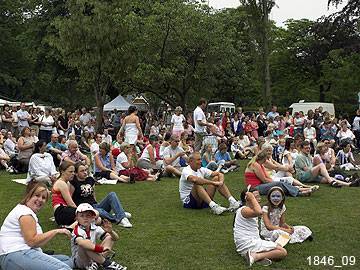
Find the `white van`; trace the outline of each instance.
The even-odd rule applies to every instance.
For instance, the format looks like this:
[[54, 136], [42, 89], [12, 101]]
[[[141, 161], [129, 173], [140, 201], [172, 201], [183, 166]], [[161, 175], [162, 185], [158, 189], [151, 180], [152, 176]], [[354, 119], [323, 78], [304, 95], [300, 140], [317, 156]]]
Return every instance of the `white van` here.
[[226, 102], [218, 102], [214, 103], [209, 103], [207, 106], [207, 111], [210, 112], [216, 112], [218, 113], [223, 112], [227, 112], [234, 113], [235, 111], [235, 105], [234, 103]]
[[292, 115], [293, 115], [297, 112], [301, 111], [305, 113], [303, 114], [307, 114], [308, 110], [310, 110], [316, 111], [314, 110], [320, 107], [323, 107], [323, 112], [327, 111], [328, 112], [329, 112], [331, 116], [335, 116], [335, 111], [334, 104], [332, 103], [312, 102], [304, 102], [304, 100], [301, 100], [297, 103], [295, 103], [291, 104], [289, 108], [293, 109], [292, 110]]

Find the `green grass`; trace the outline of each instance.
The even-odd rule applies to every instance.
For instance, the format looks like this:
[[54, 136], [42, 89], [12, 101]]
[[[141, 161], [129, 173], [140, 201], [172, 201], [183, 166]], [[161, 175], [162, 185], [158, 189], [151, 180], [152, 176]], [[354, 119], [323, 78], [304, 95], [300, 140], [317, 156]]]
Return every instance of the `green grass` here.
[[[130, 230], [113, 225], [120, 235], [120, 239], [113, 248], [117, 251], [116, 260], [132, 269], [246, 269], [244, 260], [235, 252], [232, 231], [233, 214], [229, 213], [223, 216], [215, 216], [207, 210], [191, 210], [183, 209], [179, 200], [178, 187], [178, 180], [166, 178], [160, 182], [152, 183], [137, 183], [133, 185], [119, 184], [115, 186], [109, 185], [96, 187], [97, 198], [101, 199], [108, 191], [115, 191], [121, 199], [125, 209], [133, 214], [132, 222], [134, 227]], [[288, 257], [281, 262], [274, 263], [269, 269], [336, 269], [330, 266], [309, 266], [307, 256], [334, 256], [336, 265], [341, 265], [341, 256], [356, 256], [357, 261], [355, 266], [347, 266], [342, 269], [360, 269], [360, 249], [359, 245], [360, 233], [359, 224], [360, 208], [360, 188], [348, 188], [336, 189], [322, 185], [319, 191], [309, 198], [287, 198], [287, 224], [308, 226], [314, 233], [314, 241], [291, 245], [287, 245]], [[22, 178], [3, 172], [0, 176], [2, 187], [0, 191], [0, 198], [1, 202], [0, 215], [1, 222], [20, 199], [24, 191], [24, 186], [10, 181], [11, 178]], [[243, 171], [226, 175], [226, 182], [237, 199], [240, 191], [244, 187], [243, 176]], [[57, 253], [70, 254], [70, 241], [59, 235], [43, 249], [53, 249]], [[38, 216], [44, 231], [56, 228], [56, 224], [48, 220], [52, 212], [50, 201]], [[215, 200], [227, 207], [227, 201], [217, 194]], [[260, 265], [252, 269], [264, 269]]]

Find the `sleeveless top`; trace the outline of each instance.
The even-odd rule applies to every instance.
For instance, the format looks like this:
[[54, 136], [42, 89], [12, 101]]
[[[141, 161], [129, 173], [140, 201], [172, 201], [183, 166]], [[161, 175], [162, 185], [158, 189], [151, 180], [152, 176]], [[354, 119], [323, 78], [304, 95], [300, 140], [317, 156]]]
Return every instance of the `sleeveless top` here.
[[[107, 169], [111, 169], [110, 154], [111, 153], [107, 153], [105, 157], [104, 157], [98, 152], [96, 155], [99, 157], [100, 161], [104, 167], [109, 168]], [[94, 163], [94, 171], [95, 173], [103, 171], [101, 169], [97, 167], [95, 161]]]
[[[141, 155], [140, 159], [144, 159], [148, 161], [150, 161], [150, 159], [149, 150], [148, 150], [150, 143], [143, 151]], [[155, 159], [157, 155], [156, 154], [156, 149], [157, 148], [153, 147], [153, 155], [154, 159]]]
[[54, 187], [51, 192], [52, 192], [52, 205], [53, 207], [57, 205], [60, 205], [67, 206], [67, 204], [62, 196], [61, 192], [59, 191], [54, 190]]
[[[33, 148], [27, 148], [29, 149], [19, 151], [18, 158], [19, 160], [24, 159], [29, 159], [33, 153]], [[30, 145], [34, 142], [32, 137], [22, 137], [24, 142], [23, 145], [26, 146]]]
[[[260, 180], [254, 172], [245, 172], [245, 181], [246, 185], [250, 185], [249, 184], [253, 187], [255, 187], [261, 184], [263, 184], [261, 180]], [[265, 169], [263, 165], [259, 164], [261, 169], [266, 176], [266, 172]]]

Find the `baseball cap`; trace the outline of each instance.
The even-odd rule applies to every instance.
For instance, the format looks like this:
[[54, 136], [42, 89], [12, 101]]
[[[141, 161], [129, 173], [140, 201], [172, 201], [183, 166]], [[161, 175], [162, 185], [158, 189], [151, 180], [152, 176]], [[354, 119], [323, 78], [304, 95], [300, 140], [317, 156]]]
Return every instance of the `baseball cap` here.
[[96, 213], [94, 209], [90, 204], [86, 203], [81, 203], [76, 209], [76, 214], [79, 213], [80, 213], [88, 211], [92, 211], [94, 214], [95, 216], [96, 214]]

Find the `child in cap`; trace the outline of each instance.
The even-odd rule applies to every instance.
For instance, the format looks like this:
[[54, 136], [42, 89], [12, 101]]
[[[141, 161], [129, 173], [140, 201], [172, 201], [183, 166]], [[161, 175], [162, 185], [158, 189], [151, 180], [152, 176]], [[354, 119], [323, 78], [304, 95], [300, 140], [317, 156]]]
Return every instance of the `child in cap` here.
[[[102, 227], [95, 225], [96, 212], [90, 204], [86, 203], [81, 203], [76, 210], [76, 219], [78, 223], [73, 230], [71, 243], [72, 257], [77, 269], [96, 270], [101, 265], [106, 270], [125, 270], [128, 268], [106, 258], [106, 257], [111, 251], [113, 245], [119, 238], [118, 234], [112, 229], [112, 223], [104, 219]], [[101, 240], [101, 244], [96, 244], [97, 240]]]

